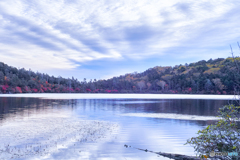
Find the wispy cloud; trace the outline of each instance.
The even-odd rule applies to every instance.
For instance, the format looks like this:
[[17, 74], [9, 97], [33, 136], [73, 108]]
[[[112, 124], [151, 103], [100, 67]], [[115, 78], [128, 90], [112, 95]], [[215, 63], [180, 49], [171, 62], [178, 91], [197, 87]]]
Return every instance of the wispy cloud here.
[[[87, 63], [91, 63], [103, 61], [101, 65], [107, 65], [105, 62], [109, 60], [120, 61], [117, 65], [121, 64], [130, 70], [137, 64], [140, 65], [137, 61], [142, 62], [154, 58], [159, 60], [159, 63], [169, 61], [169, 66], [178, 56], [180, 64], [184, 61], [191, 61], [228, 56], [227, 49], [228, 44], [232, 44], [239, 40], [240, 36], [240, 31], [239, 24], [240, 14], [239, 10], [240, 4], [237, 0], [189, 1], [171, 0], [167, 1], [151, 0], [153, 1], [142, 0], [124, 1], [126, 0], [115, 1], [101, 0], [77, 1], [71, 0], [50, 1], [44, 0], [40, 1], [8, 0], [4, 0], [0, 2], [0, 60], [13, 66], [29, 68], [42, 71], [57, 69], [73, 70], [77, 71], [79, 68], [84, 70]], [[112, 63], [111, 62], [112, 68], [119, 68]], [[116, 74], [111, 71], [110, 75]], [[156, 62], [151, 65], [157, 65]], [[96, 77], [100, 76], [101, 72]]]

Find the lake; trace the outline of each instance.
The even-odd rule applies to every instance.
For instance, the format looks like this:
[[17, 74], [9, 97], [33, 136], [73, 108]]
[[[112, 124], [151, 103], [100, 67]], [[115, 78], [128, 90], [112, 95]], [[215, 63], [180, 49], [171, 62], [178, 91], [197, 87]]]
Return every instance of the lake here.
[[188, 145], [184, 145], [187, 139], [196, 136], [197, 131], [215, 122], [218, 108], [228, 104], [228, 100], [234, 96], [192, 95], [165, 95], [133, 94], [129, 95], [125, 94], [120, 95], [100, 94], [23, 94], [21, 95], [0, 95], [0, 160], [11, 159], [86, 159], [112, 160], [119, 159], [125, 160], [167, 159], [152, 153], [140, 151], [133, 148], [124, 148], [125, 144], [138, 148], [147, 149], [151, 151], [195, 155], [193, 148]]

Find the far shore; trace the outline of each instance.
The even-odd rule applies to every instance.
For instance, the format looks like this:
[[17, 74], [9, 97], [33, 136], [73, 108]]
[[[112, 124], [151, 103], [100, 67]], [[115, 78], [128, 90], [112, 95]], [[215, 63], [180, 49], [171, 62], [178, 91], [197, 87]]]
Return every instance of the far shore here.
[[204, 99], [223, 100], [232, 100], [238, 98], [238, 96], [234, 95], [205, 95], [193, 94], [111, 94], [95, 93], [97, 94], [91, 93], [31, 93], [29, 94], [0, 94], [0, 97], [22, 97], [50, 99]]

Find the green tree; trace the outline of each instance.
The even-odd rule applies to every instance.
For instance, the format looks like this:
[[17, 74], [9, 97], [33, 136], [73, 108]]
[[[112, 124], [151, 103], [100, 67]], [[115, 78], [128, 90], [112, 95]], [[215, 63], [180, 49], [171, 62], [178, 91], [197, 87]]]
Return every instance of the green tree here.
[[[219, 116], [217, 116], [221, 119], [215, 124], [213, 125], [208, 125], [205, 129], [198, 131], [198, 135], [197, 137], [193, 137], [190, 139], [188, 139], [186, 144], [188, 144], [192, 145], [199, 156], [208, 155], [213, 151], [216, 152], [235, 152], [239, 153], [240, 151], [240, 131], [239, 127], [238, 122], [240, 119], [240, 106], [231, 105], [227, 105], [222, 108], [219, 109]], [[236, 158], [237, 157], [232, 157], [232, 159]]]

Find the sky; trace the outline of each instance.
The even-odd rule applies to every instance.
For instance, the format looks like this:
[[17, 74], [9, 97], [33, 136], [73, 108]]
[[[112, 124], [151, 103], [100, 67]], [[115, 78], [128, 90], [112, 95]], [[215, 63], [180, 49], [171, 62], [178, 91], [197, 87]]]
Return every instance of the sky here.
[[19, 68], [31, 69], [32, 71], [45, 73], [56, 76], [61, 76], [65, 78], [74, 77], [81, 81], [85, 78], [88, 80], [93, 79], [107, 79], [113, 77], [135, 72], [139, 73], [156, 66], [172, 66], [199, 61], [220, 58], [226, 58], [231, 56], [229, 45], [232, 45], [234, 53], [237, 57], [240, 51], [236, 44], [240, 39], [240, 0], [234, 0], [153, 0], [117, 0], [117, 1], [105, 0], [0, 0], [0, 61], [12, 66]]

